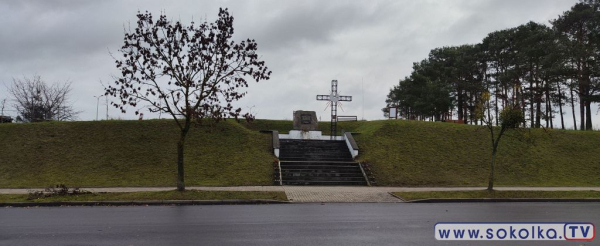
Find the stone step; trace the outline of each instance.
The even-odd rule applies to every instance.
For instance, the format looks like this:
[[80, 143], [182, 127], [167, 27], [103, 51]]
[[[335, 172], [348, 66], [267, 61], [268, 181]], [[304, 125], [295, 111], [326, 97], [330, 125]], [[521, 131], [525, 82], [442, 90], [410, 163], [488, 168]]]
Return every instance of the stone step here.
[[321, 186], [332, 185], [343, 186], [358, 185], [363, 186], [367, 185], [366, 181], [320, 181], [300, 180], [284, 180], [286, 181], [282, 181], [283, 185], [323, 185]]
[[359, 170], [361, 169], [357, 166], [351, 165], [286, 165], [285, 167], [281, 167], [282, 170], [297, 169], [316, 169], [314, 170], [323, 169], [334, 169], [342, 171], [343, 170], [353, 170], [357, 169]]
[[300, 154], [350, 154], [348, 149], [337, 150], [325, 149], [314, 149], [310, 150], [304, 149], [288, 149], [280, 148], [280, 153]]
[[290, 163], [284, 163], [280, 165], [282, 169], [293, 169], [293, 167], [297, 167], [299, 166], [304, 167], [308, 167], [308, 168], [312, 167], [316, 169], [320, 167], [335, 167], [354, 168], [358, 168], [358, 165], [355, 163], [332, 162], [330, 163], [325, 162], [323, 163], [301, 162], [294, 162]]
[[286, 144], [287, 145], [306, 146], [310, 146], [329, 145], [331, 146], [336, 145], [342, 145], [346, 144], [346, 142], [337, 140], [332, 141], [328, 140], [296, 140], [280, 139], [280, 143]]
[[359, 169], [344, 170], [328, 169], [282, 169], [281, 171], [283, 176], [284, 172], [285, 174], [292, 173], [307, 173], [318, 174], [322, 173], [325, 174], [334, 174], [349, 173], [353, 173], [362, 175], [362, 171]]
[[358, 163], [357, 163], [353, 161], [289, 161], [283, 160], [279, 162], [281, 166], [290, 165], [347, 165], [358, 166]]
[[343, 144], [330, 145], [326, 144], [316, 145], [293, 145], [282, 143], [280, 143], [281, 148], [284, 149], [323, 149], [336, 150], [340, 150], [347, 149], [347, 145], [345, 143]]
[[351, 161], [355, 161], [350, 157], [352, 156], [331, 155], [280, 155], [279, 159], [282, 161], [296, 161], [293, 159], [299, 159], [303, 158], [307, 159], [311, 159], [311, 161], [337, 161], [335, 160], [344, 161], [348, 160]]
[[337, 178], [345, 177], [350, 178], [359, 178], [364, 179], [364, 178], [361, 172], [357, 172], [351, 173], [352, 172], [342, 173], [326, 173], [304, 172], [282, 172], [282, 177], [290, 178], [311, 177], [316, 177]]
[[342, 149], [346, 148], [347, 150], [347, 146], [346, 144], [342, 145], [325, 145], [327, 144], [321, 145], [307, 146], [297, 145], [293, 145], [281, 144], [280, 142], [280, 146], [282, 146], [282, 148], [289, 149], [335, 149]]
[[348, 149], [337, 150], [319, 149], [310, 150], [304, 149], [295, 149], [293, 150], [280, 148], [280, 153], [283, 154], [287, 154], [285, 153], [292, 154], [342, 154], [347, 155], [345, 154], [350, 154]]
[[347, 143], [344, 141], [313, 141], [309, 140], [297, 142], [292, 142], [280, 140], [280, 144], [283, 144], [287, 146], [345, 146]]
[[349, 158], [319, 158], [299, 157], [288, 157], [282, 158], [280, 155], [280, 160], [281, 162], [292, 161], [320, 161], [339, 162], [344, 162], [353, 161], [353, 159]]
[[347, 149], [345, 152], [341, 151], [293, 151], [295, 152], [289, 151], [281, 151], [280, 149], [280, 156], [282, 155], [295, 156], [345, 156], [343, 157], [350, 156], [351, 158], [351, 155]]
[[358, 164], [354, 161], [345, 141], [309, 140], [299, 140], [281, 139], [279, 156], [281, 171], [281, 180], [284, 185], [368, 185]]
[[325, 144], [323, 143], [330, 144], [338, 144], [345, 143], [345, 141], [343, 140], [324, 140], [306, 139], [280, 139], [280, 142], [290, 144], [302, 144], [306, 145], [313, 144]]
[[340, 149], [333, 149], [319, 148], [309, 149], [307, 148], [287, 149], [287, 147], [281, 147], [279, 152], [288, 153], [311, 153], [315, 152], [320, 153], [349, 153], [349, 152], [348, 148]]
[[324, 150], [290, 150], [280, 149], [280, 154], [301, 155], [350, 155], [349, 150], [347, 149], [342, 150], [338, 151]]
[[337, 149], [329, 148], [290, 148], [286, 146], [287, 147], [280, 147], [280, 152], [287, 153], [307, 153], [305, 152], [311, 153], [315, 152], [320, 153], [349, 153], [349, 151], [347, 147], [342, 149], [343, 148], [335, 148]]
[[280, 142], [280, 145], [293, 147], [300, 148], [341, 148], [348, 145], [344, 142], [338, 143], [329, 143], [323, 142], [325, 143], [307, 144], [298, 144], [292, 143]]
[[301, 176], [282, 176], [282, 181], [302, 180], [307, 181], [364, 181], [366, 180], [362, 177], [321, 177]]
[[282, 181], [289, 181], [298, 180], [309, 181], [313, 182], [314, 181], [359, 181], [364, 181], [364, 177], [315, 177], [297, 176], [291, 177], [287, 176], [289, 177], [283, 177]]

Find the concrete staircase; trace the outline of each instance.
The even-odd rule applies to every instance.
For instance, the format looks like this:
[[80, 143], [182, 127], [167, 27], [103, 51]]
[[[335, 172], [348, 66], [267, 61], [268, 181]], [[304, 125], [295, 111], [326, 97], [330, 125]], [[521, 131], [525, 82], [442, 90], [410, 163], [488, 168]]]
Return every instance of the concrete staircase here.
[[358, 163], [354, 161], [349, 151], [345, 141], [310, 140], [280, 139], [280, 152], [281, 180], [284, 185], [367, 185], [367, 184]]

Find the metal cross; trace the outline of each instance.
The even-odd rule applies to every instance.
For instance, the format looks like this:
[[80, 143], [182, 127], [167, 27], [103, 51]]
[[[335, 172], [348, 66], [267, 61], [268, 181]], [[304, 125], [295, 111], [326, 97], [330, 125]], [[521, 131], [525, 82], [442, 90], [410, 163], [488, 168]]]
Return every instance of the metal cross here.
[[331, 139], [334, 140], [337, 135], [337, 106], [338, 102], [347, 101], [352, 101], [352, 96], [344, 96], [338, 95], [337, 86], [338, 83], [337, 80], [332, 80], [331, 85], [331, 90], [330, 95], [317, 95], [317, 97], [316, 97], [318, 101], [328, 101], [331, 105]]

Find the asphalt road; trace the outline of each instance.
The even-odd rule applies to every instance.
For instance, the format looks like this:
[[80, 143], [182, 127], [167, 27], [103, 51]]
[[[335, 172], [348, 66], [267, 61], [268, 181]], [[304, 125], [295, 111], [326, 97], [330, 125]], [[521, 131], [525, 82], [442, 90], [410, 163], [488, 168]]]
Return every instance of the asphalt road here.
[[480, 241], [476, 242], [463, 241], [459, 242], [438, 241], [434, 240], [433, 225], [440, 221], [496, 222], [514, 221], [529, 222], [590, 222], [600, 226], [600, 206], [596, 203], [484, 203], [446, 204], [376, 204], [370, 203], [338, 204], [328, 203], [323, 204], [241, 205], [121, 207], [71, 207], [37, 208], [0, 208], [0, 245], [262, 245], [480, 245], [600, 245], [598, 237], [592, 242], [503, 241], [499, 242]]

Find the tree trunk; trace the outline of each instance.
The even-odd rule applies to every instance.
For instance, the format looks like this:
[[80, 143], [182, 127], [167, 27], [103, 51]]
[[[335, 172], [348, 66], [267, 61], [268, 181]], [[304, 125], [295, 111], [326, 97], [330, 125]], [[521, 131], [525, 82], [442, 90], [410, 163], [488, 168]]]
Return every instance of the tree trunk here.
[[550, 105], [551, 105], [549, 100], [547, 101], [546, 102], [546, 127], [547, 129], [549, 125], [550, 127], [551, 128], [555, 128], [552, 125], [552, 110], [550, 110]]
[[504, 89], [503, 94], [504, 92], [503, 99], [503, 108], [505, 108], [508, 104], [508, 86], [504, 86], [503, 91]]
[[573, 90], [571, 87], [570, 92], [570, 99], [571, 103], [572, 113], [573, 120], [574, 130], [577, 130], [577, 124], [575, 110], [574, 103], [574, 99]]
[[490, 172], [488, 184], [487, 190], [489, 191], [493, 191], [494, 181], [494, 169], [496, 154], [496, 147], [494, 147], [493, 150], [492, 154], [492, 158], [490, 168]]
[[531, 128], [534, 128], [535, 126], [535, 120], [534, 103], [534, 96], [533, 85], [533, 81], [530, 77], [529, 89], [530, 87], [530, 114]]
[[550, 127], [551, 129], [555, 128], [553, 126], [552, 102], [551, 101], [549, 90], [548, 82], [546, 82], [545, 90], [546, 102], [546, 128]]
[[549, 116], [548, 116], [550, 120], [550, 128], [553, 129], [554, 129], [554, 121], [553, 123], [554, 118], [554, 114], [552, 108], [553, 106], [551, 101], [549, 99], [548, 104], [548, 106]]
[[[582, 61], [581, 57], [578, 57], [577, 64], [577, 79], [578, 87], [579, 91], [578, 91], [580, 111], [580, 130], [585, 130], [585, 112], [584, 105], [585, 101], [583, 99], [584, 94], [583, 84], [584, 84], [583, 80]], [[583, 35], [582, 27], [579, 27], [579, 30], [577, 40], [579, 44], [579, 45], [583, 46], [583, 39], [582, 35]]]
[[185, 190], [184, 177], [184, 152], [185, 136], [186, 135], [182, 134], [177, 144], [177, 167], [178, 171], [177, 176], [177, 190], [179, 191], [183, 191]]
[[583, 95], [580, 93], [579, 92], [580, 97], [579, 95], [580, 103], [579, 101], [580, 117], [580, 130], [582, 130], [582, 131], [586, 129], [585, 126], [585, 121], [586, 123], [585, 116], [585, 105], [586, 105], [584, 100], [582, 99]]
[[[521, 101], [521, 105], [522, 109], [523, 119], [527, 119], [526, 118], [526, 109], [525, 94], [522, 87], [521, 88], [517, 90], [520, 90]], [[525, 120], [524, 120], [522, 124], [523, 124], [523, 127], [526, 127], [527, 122], [526, 124]]]
[[185, 141], [183, 137], [178, 141], [177, 146], [177, 166], [178, 170], [177, 177], [177, 190], [179, 191], [183, 191], [185, 190], [184, 177], [184, 145]]
[[[490, 115], [491, 115], [491, 111], [492, 107], [487, 107], [487, 114]], [[497, 107], [497, 98], [496, 100], [496, 104], [495, 104]], [[482, 120], [482, 126], [484, 124]], [[489, 92], [489, 89], [488, 90]]]
[[184, 191], [185, 189], [184, 176], [184, 149], [186, 136], [189, 130], [190, 126], [190, 122], [186, 120], [186, 121], [185, 125], [183, 129], [181, 129], [180, 138], [177, 144], [177, 168], [178, 172], [177, 175], [177, 190], [180, 191]]
[[464, 120], [463, 115], [464, 112], [463, 105], [464, 107], [463, 102], [464, 104], [462, 92], [460, 88], [460, 86], [457, 91], [457, 116], [458, 120]]
[[[584, 101], [585, 96], [585, 92], [582, 72], [580, 70], [578, 78], [578, 83], [579, 93], [578, 91], [579, 99], [580, 121], [580, 130], [585, 130], [585, 99]], [[581, 65], [578, 65], [578, 69], [581, 70]]]
[[592, 124], [591, 104], [591, 103], [588, 99], [585, 104], [586, 110], [586, 130], [591, 130], [593, 129]]
[[470, 118], [467, 116], [469, 115], [468, 112], [468, 107], [464, 107], [463, 119], [464, 119], [465, 124], [470, 124]]
[[535, 94], [536, 112], [536, 119], [535, 117], [536, 123], [536, 128], [540, 128], [541, 126], [541, 100], [542, 102], [541, 88], [539, 80], [536, 75], [535, 84], [536, 88], [535, 89]]
[[490, 172], [488, 182], [488, 186], [487, 190], [489, 191], [493, 191], [494, 179], [494, 172], [495, 160], [497, 148], [497, 144], [499, 140], [499, 138], [496, 140], [494, 136], [494, 131], [492, 126], [491, 128], [491, 123], [488, 123], [491, 137], [492, 149], [492, 159], [490, 165]]
[[537, 93], [536, 94], [536, 109], [535, 126], [536, 128], [540, 128], [541, 126], [541, 99]]
[[499, 113], [499, 107], [498, 102], [499, 90], [498, 88], [499, 84], [500, 83], [496, 82], [496, 86], [495, 105], [495, 125], [498, 126], [499, 124], [498, 119]]
[[559, 108], [561, 123], [561, 129], [565, 130], [564, 124], [563, 107], [562, 109], [563, 105], [562, 98], [563, 96], [560, 85], [560, 82], [557, 82], [558, 95], [559, 103]]

